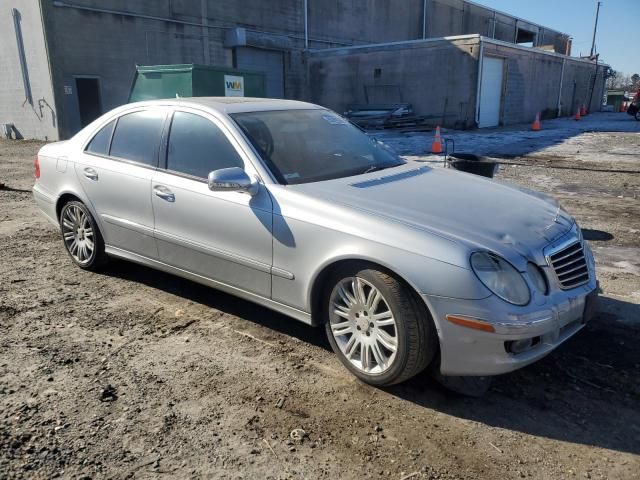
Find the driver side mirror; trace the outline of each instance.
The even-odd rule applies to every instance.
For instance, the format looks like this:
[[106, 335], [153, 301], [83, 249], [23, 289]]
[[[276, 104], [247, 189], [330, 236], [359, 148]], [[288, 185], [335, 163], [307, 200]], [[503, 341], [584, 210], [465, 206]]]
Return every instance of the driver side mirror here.
[[246, 172], [241, 168], [235, 167], [221, 169], [215, 170], [209, 173], [208, 178], [208, 187], [211, 191], [222, 192], [245, 192], [253, 196], [258, 192], [259, 185], [257, 181], [252, 180]]

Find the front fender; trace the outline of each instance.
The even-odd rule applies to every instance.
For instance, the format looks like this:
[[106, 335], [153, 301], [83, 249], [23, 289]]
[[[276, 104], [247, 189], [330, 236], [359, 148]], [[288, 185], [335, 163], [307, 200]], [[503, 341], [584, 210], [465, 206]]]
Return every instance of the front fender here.
[[[394, 273], [404, 280], [420, 294], [469, 299], [485, 298], [491, 294], [477, 279], [471, 270], [396, 246], [384, 243], [384, 238], [376, 239], [368, 238], [340, 229], [331, 229], [300, 220], [274, 215], [274, 227], [273, 263], [276, 270], [285, 271], [290, 275], [272, 275], [272, 299], [307, 312], [312, 312], [314, 289], [318, 280], [327, 269], [339, 262], [350, 260], [361, 260], [380, 265]], [[448, 248], [466, 248], [450, 241]], [[411, 242], [416, 237], [407, 236], [407, 242]]]
[[423, 294], [472, 300], [486, 298], [492, 294], [478, 280], [471, 270], [401, 250], [386, 247], [379, 244], [373, 244], [363, 249], [353, 250], [346, 248], [341, 252], [328, 258], [321, 264], [317, 266], [310, 279], [307, 295], [307, 304], [312, 301], [312, 289], [324, 271], [341, 262], [354, 260], [368, 262], [379, 265], [392, 272], [401, 278], [419, 294]]

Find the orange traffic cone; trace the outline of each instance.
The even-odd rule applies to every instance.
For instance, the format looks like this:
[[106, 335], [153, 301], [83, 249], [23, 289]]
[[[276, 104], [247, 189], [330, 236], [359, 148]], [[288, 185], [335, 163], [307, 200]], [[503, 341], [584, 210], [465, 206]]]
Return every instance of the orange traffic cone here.
[[620, 105], [619, 112], [623, 113], [624, 111], [625, 113], [625, 106], [624, 102], [621, 102]]
[[581, 116], [586, 116], [587, 114], [586, 106], [583, 104], [582, 104], [580, 112]]
[[442, 148], [442, 143], [441, 139], [440, 126], [437, 126], [435, 135], [434, 140], [432, 144], [431, 151], [432, 153], [437, 154], [442, 153], [443, 149]]
[[536, 113], [536, 116], [531, 128], [532, 131], [539, 131], [541, 130], [540, 113]]
[[574, 119], [577, 121], [581, 120], [580, 108], [578, 108], [575, 115]]

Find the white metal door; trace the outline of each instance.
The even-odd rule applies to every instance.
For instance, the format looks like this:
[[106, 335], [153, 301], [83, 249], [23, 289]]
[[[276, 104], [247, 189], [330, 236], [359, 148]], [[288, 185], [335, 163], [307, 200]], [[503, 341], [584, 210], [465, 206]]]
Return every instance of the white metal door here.
[[482, 65], [482, 71], [480, 95], [479, 124], [479, 128], [498, 126], [500, 119], [500, 112], [503, 81], [503, 68], [504, 60], [497, 58], [484, 56]]

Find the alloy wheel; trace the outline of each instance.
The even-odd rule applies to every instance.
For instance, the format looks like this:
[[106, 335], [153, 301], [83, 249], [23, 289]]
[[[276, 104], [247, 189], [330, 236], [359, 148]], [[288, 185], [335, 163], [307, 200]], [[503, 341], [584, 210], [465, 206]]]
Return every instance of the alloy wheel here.
[[367, 374], [380, 374], [389, 369], [395, 360], [398, 346], [398, 333], [396, 321], [389, 305], [380, 291], [369, 282], [359, 277], [349, 277], [340, 281], [333, 290], [330, 297], [330, 326], [331, 332], [341, 352], [350, 363], [359, 370]]
[[65, 245], [68, 251], [75, 260], [81, 265], [86, 265], [91, 261], [95, 248], [94, 234], [91, 222], [88, 215], [79, 206], [71, 204], [67, 206], [64, 210], [62, 217], [62, 234]]

